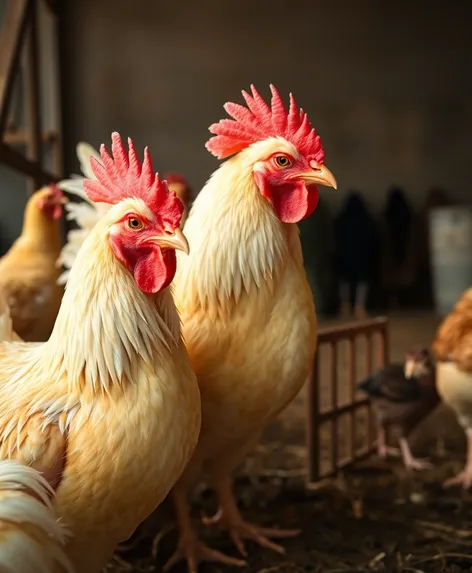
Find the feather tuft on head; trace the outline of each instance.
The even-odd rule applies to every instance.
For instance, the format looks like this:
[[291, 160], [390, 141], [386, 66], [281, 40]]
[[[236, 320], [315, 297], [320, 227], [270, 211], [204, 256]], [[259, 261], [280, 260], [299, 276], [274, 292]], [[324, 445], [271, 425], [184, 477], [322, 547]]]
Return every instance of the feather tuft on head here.
[[248, 107], [235, 103], [229, 102], [225, 104], [224, 109], [233, 119], [224, 119], [210, 126], [209, 131], [215, 135], [206, 142], [206, 147], [212, 154], [221, 159], [239, 152], [252, 144], [270, 137], [282, 137], [296, 146], [300, 153], [321, 165], [324, 161], [324, 152], [320, 139], [315, 130], [311, 125], [305, 112], [297, 107], [294, 97], [290, 93], [290, 106], [287, 112], [280, 95], [275, 87], [271, 83], [270, 87], [272, 95], [271, 106], [266, 103], [253, 85], [251, 85], [251, 94], [241, 91]]
[[112, 155], [111, 157], [103, 143], [100, 148], [101, 162], [91, 156], [90, 165], [96, 180], [84, 179], [84, 189], [91, 201], [111, 204], [115, 204], [126, 198], [138, 198], [144, 201], [147, 206], [155, 216], [170, 224], [175, 228], [179, 226], [184, 206], [174, 192], [169, 191], [166, 180], [160, 180], [158, 173], [153, 172], [151, 160], [147, 146], [144, 151], [144, 159], [141, 165], [131, 138], [127, 138], [129, 150], [127, 154], [120, 136], [117, 132], [112, 132]]

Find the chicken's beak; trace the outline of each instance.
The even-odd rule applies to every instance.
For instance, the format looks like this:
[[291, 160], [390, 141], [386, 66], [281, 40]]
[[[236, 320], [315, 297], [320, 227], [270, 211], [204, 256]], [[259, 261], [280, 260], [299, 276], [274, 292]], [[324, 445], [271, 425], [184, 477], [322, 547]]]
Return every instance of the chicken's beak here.
[[66, 205], [69, 201], [69, 200], [65, 195], [63, 196], [59, 199], [58, 203], [62, 205]]
[[146, 242], [154, 242], [162, 248], [169, 248], [182, 251], [188, 255], [190, 250], [188, 242], [185, 236], [179, 228], [174, 231], [174, 234], [169, 234], [156, 236], [146, 239]]
[[405, 378], [410, 379], [414, 376], [413, 375], [415, 368], [415, 362], [412, 360], [406, 360], [404, 368], [404, 372]]
[[323, 165], [318, 165], [314, 167], [309, 171], [296, 175], [296, 178], [300, 178], [304, 180], [308, 185], [319, 184], [325, 186], [331, 187], [337, 190], [337, 183], [335, 177], [327, 167]]

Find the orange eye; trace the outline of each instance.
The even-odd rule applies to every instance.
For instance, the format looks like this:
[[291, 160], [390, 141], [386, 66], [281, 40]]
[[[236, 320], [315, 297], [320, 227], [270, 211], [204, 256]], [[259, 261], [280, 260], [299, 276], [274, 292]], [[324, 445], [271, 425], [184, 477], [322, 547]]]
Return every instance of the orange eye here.
[[278, 155], [274, 157], [274, 161], [277, 167], [282, 168], [286, 168], [291, 166], [292, 164], [291, 160], [286, 156], [284, 155]]
[[138, 219], [134, 217], [132, 217], [128, 219], [128, 227], [133, 230], [136, 231], [141, 230], [144, 226], [144, 224]]

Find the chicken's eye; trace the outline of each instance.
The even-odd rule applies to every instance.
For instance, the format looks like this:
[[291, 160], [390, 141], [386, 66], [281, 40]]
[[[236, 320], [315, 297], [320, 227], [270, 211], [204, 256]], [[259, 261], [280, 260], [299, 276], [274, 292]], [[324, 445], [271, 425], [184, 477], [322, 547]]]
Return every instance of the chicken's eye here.
[[274, 161], [277, 167], [282, 168], [286, 168], [291, 166], [292, 164], [291, 160], [286, 156], [284, 155], [278, 155], [274, 157]]
[[133, 230], [135, 231], [140, 230], [144, 227], [144, 224], [138, 219], [134, 217], [130, 217], [128, 220], [128, 227]]

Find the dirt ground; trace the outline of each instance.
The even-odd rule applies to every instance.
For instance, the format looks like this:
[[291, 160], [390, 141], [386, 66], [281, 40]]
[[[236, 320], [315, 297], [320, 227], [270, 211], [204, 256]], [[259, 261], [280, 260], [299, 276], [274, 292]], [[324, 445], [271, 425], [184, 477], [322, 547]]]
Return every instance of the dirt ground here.
[[[430, 456], [436, 469], [408, 476], [397, 460], [382, 462], [374, 457], [314, 491], [305, 488], [305, 427], [306, 395], [303, 391], [293, 403], [267, 431], [263, 441], [239, 471], [236, 480], [238, 498], [246, 518], [262, 525], [302, 529], [298, 537], [284, 541], [286, 553], [282, 556], [248, 542], [248, 566], [241, 570], [251, 573], [287, 573], [308, 572], [341, 573], [372, 571], [403, 572], [441, 572], [460, 573], [472, 570], [472, 495], [458, 490], [445, 491], [440, 487], [443, 480], [462, 468], [466, 440], [450, 412], [442, 406], [419, 428], [411, 440], [415, 453]], [[176, 532], [172, 522], [172, 514], [167, 504], [163, 505], [118, 553], [106, 569], [107, 573], [159, 572], [175, 546]], [[414, 344], [429, 345], [438, 322], [432, 315], [408, 315], [391, 317], [391, 358], [398, 361], [406, 348]], [[236, 551], [223, 531], [200, 524], [199, 529], [203, 538], [215, 548], [236, 556]], [[192, 506], [196, 521], [200, 515], [214, 513], [215, 503], [210, 489], [203, 483], [195, 494]], [[205, 563], [200, 569], [201, 573], [231, 572], [236, 569]], [[187, 571], [183, 563], [173, 569], [178, 573]], [[153, 543], [154, 536], [159, 532], [160, 536]]]

